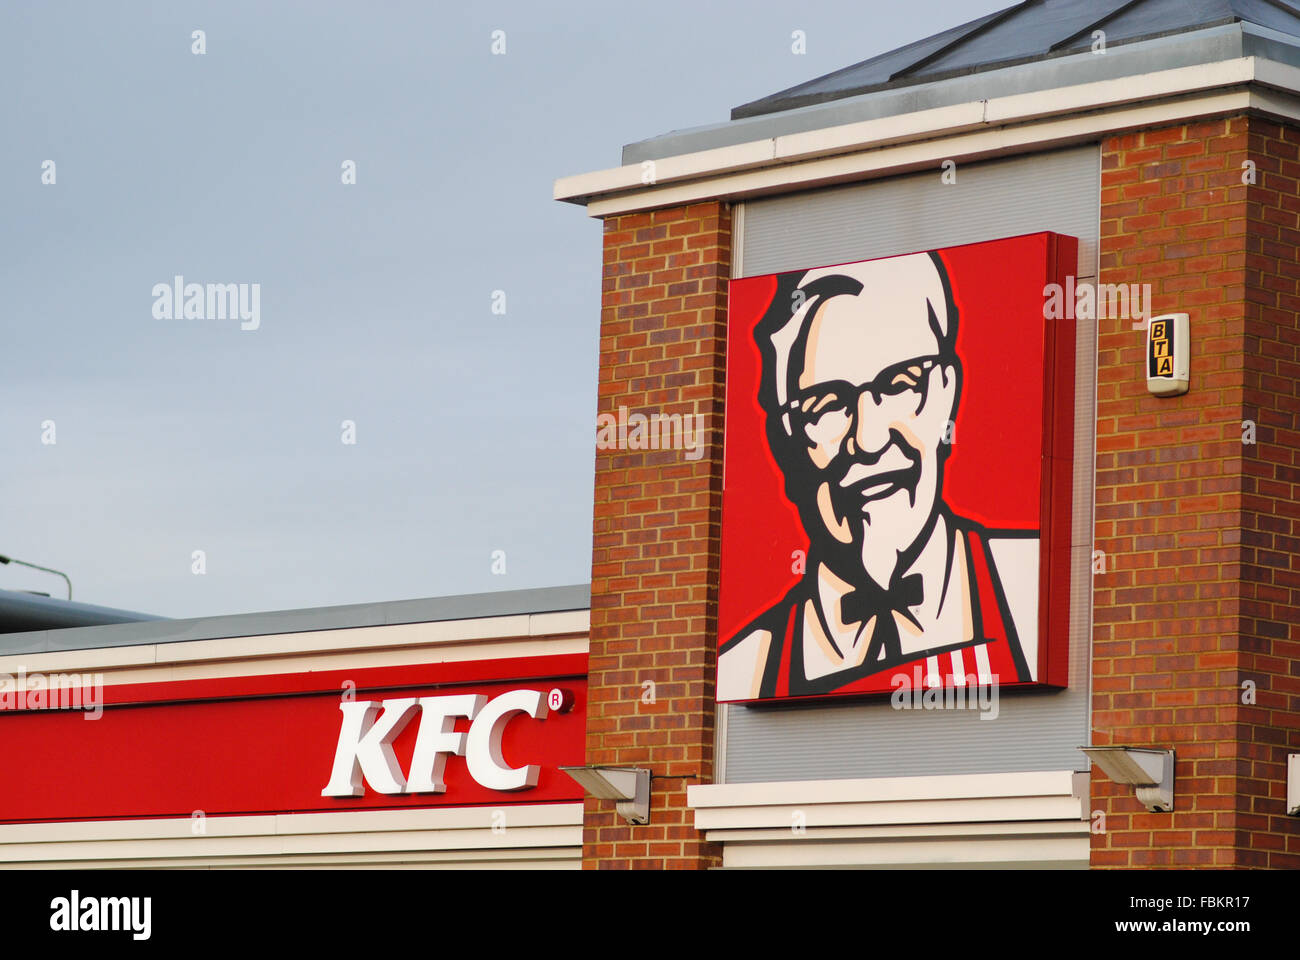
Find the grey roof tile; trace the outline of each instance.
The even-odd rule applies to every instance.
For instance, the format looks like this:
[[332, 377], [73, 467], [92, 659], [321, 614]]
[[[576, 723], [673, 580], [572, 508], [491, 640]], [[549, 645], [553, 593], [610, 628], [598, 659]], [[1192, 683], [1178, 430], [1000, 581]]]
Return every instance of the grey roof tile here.
[[1300, 8], [1288, 0], [1025, 0], [1011, 7], [732, 109], [731, 120], [756, 117], [880, 90], [903, 87], [1088, 50], [1093, 42], [1093, 30], [1103, 30], [1107, 47], [1236, 22], [1250, 23], [1300, 37]]

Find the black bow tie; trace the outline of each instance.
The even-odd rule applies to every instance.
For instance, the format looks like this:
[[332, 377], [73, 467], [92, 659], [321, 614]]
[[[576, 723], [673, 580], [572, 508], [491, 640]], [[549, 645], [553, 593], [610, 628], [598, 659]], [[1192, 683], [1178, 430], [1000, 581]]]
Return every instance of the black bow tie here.
[[914, 574], [903, 578], [885, 589], [873, 586], [860, 587], [841, 597], [841, 616], [844, 623], [865, 623], [875, 616], [876, 621], [864, 662], [882, 669], [903, 660], [897, 622], [892, 612], [897, 611], [915, 623], [907, 609], [922, 602], [924, 593], [922, 575]]
[[919, 605], [924, 597], [923, 581], [920, 574], [912, 574], [901, 579], [886, 589], [870, 585], [857, 588], [841, 598], [841, 617], [844, 624], [864, 623], [873, 617], [890, 611], [897, 611], [909, 617], [908, 608]]

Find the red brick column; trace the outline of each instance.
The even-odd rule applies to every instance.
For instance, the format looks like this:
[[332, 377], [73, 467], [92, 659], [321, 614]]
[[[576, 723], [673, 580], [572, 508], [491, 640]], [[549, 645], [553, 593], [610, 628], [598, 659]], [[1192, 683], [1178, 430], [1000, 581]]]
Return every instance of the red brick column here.
[[1247, 188], [1244, 418], [1256, 424], [1256, 443], [1243, 445], [1243, 489], [1240, 677], [1256, 683], [1256, 703], [1241, 706], [1237, 823], [1240, 863], [1245, 866], [1300, 869], [1300, 818], [1285, 816], [1286, 754], [1300, 752], [1300, 286], [1300, 130], [1251, 117], [1248, 128], [1248, 156], [1256, 165], [1256, 182]]
[[[1099, 319], [1096, 520], [1096, 547], [1105, 553], [1105, 572], [1094, 577], [1093, 743], [1172, 747], [1177, 751], [1175, 812], [1148, 814], [1129, 789], [1092, 770], [1092, 810], [1103, 812], [1105, 832], [1093, 834], [1091, 863], [1096, 867], [1209, 866], [1297, 866], [1297, 822], [1282, 815], [1286, 744], [1297, 750], [1297, 531], [1296, 524], [1296, 173], [1294, 132], [1238, 116], [1113, 137], [1102, 143], [1101, 283], [1152, 284], [1151, 313], [1188, 312], [1191, 316], [1191, 387], [1182, 398], [1156, 398], [1145, 392], [1144, 333], [1125, 319]], [[1243, 420], [1259, 421], [1259, 445], [1243, 445]], [[1256, 162], [1258, 184], [1243, 183], [1243, 163]], [[1257, 704], [1242, 703], [1246, 679], [1256, 684]]]
[[631, 827], [615, 815], [613, 802], [586, 799], [583, 860], [585, 868], [706, 868], [721, 863], [718, 846], [703, 841], [686, 806], [686, 786], [713, 780], [717, 593], [719, 559], [727, 280], [731, 261], [731, 219], [728, 204], [714, 202], [612, 218], [605, 220], [598, 414], [698, 414], [707, 426], [703, 455], [692, 460], [683, 449], [598, 449], [596, 457], [587, 762], [647, 767], [653, 770], [651, 824]]

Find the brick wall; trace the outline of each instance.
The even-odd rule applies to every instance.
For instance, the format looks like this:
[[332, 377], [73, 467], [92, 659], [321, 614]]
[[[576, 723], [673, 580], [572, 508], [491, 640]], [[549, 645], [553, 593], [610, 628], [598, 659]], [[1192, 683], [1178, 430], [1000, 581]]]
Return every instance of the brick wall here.
[[731, 259], [731, 219], [728, 205], [714, 202], [672, 209], [612, 217], [605, 221], [598, 414], [701, 414], [708, 427], [703, 457], [691, 460], [683, 450], [598, 449], [596, 454], [587, 762], [649, 767], [653, 771], [651, 824], [631, 827], [615, 815], [613, 802], [587, 799], [584, 817], [584, 868], [706, 868], [720, 863], [718, 846], [703, 842], [685, 802], [688, 784], [713, 781], [714, 701], [727, 282]]
[[1241, 558], [1241, 676], [1257, 682], [1257, 702], [1240, 708], [1241, 762], [1238, 782], [1237, 841], [1242, 851], [1237, 861], [1244, 866], [1300, 869], [1300, 819], [1285, 817], [1286, 754], [1300, 751], [1300, 288], [1300, 229], [1300, 130], [1251, 117], [1248, 127], [1248, 156], [1256, 165], [1256, 182], [1247, 188], [1244, 417], [1257, 423], [1256, 444], [1243, 446], [1243, 506]]
[[[1093, 743], [1172, 747], [1177, 751], [1175, 813], [1147, 814], [1129, 789], [1092, 770], [1092, 809], [1103, 811], [1105, 832], [1093, 834], [1092, 864], [1099, 867], [1300, 865], [1300, 822], [1282, 816], [1286, 752], [1300, 749], [1296, 716], [1300, 676], [1296, 458], [1296, 178], [1296, 132], [1241, 116], [1111, 137], [1102, 143], [1101, 283], [1152, 284], [1152, 313], [1187, 312], [1191, 314], [1191, 391], [1178, 399], [1149, 396], [1141, 370], [1145, 335], [1126, 319], [1099, 319], [1096, 521], [1096, 546], [1106, 554], [1106, 570], [1094, 579]], [[1257, 445], [1243, 444], [1243, 419], [1258, 422]], [[1245, 680], [1256, 683], [1256, 704], [1242, 704]], [[1243, 183], [1243, 162], [1256, 163], [1257, 184]]]

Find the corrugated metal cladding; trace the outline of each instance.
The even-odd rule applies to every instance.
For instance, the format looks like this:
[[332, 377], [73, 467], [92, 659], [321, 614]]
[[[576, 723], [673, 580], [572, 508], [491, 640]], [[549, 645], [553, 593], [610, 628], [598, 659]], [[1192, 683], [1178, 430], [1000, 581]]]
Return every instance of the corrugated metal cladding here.
[[[1063, 691], [1001, 692], [996, 719], [983, 719], [977, 710], [893, 710], [887, 700], [784, 707], [725, 706], [725, 782], [882, 777], [1088, 768], [1078, 746], [1089, 742], [1096, 342], [1093, 322], [1078, 321], [1070, 660], [1070, 687]], [[1079, 279], [1096, 277], [1099, 227], [1100, 161], [1098, 145], [958, 168], [956, 185], [942, 185], [939, 171], [745, 203], [737, 275], [749, 276], [906, 253], [1043, 231], [1072, 235], [1080, 240]]]

